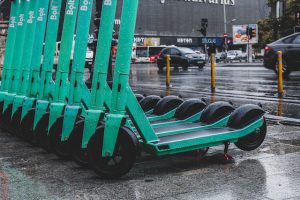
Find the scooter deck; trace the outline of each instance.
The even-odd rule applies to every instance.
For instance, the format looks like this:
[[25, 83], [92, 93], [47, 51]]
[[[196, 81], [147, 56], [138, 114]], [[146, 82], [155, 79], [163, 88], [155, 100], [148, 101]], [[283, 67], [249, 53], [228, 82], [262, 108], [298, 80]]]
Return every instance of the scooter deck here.
[[[209, 137], [215, 135], [219, 135], [224, 134], [235, 130], [227, 127], [222, 127], [224, 128], [217, 128], [204, 130], [196, 131], [188, 133], [185, 133], [173, 135], [164, 136], [159, 138], [161, 140], [158, 142], [158, 146], [159, 145], [166, 143], [171, 143], [177, 141], [181, 141], [185, 140], [196, 139], [196, 138], [200, 139], [204, 137]], [[195, 123], [194, 125], [196, 125]]]
[[[173, 131], [177, 130], [184, 129], [196, 128], [202, 126], [203, 126], [207, 125], [199, 122], [195, 122], [197, 123], [190, 123], [178, 124], [171, 126], [160, 127], [154, 128], [154, 130], [157, 134], [168, 131]], [[175, 119], [174, 121], [176, 121]]]

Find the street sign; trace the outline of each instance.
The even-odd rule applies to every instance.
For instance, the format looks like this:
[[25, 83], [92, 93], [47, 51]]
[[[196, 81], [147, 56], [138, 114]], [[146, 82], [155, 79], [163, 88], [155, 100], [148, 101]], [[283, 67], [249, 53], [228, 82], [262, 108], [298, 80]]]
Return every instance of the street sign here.
[[224, 33], [224, 38], [228, 38], [228, 34], [226, 33]]
[[[250, 24], [246, 25], [234, 25], [233, 28], [233, 44], [254, 44], [258, 43], [258, 25], [256, 24]], [[250, 35], [249, 30], [251, 30], [251, 38]]]

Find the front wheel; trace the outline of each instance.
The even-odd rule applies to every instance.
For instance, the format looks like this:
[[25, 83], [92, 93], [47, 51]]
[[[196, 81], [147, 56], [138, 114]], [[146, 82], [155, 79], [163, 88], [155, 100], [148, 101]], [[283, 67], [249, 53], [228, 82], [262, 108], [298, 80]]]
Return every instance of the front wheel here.
[[88, 144], [87, 151], [89, 159], [90, 164], [98, 175], [103, 178], [118, 178], [128, 173], [133, 166], [135, 162], [137, 154], [137, 150], [138, 142], [135, 134], [131, 132], [128, 128], [122, 127], [120, 129], [119, 135], [116, 143], [115, 148], [114, 154], [110, 157], [102, 157], [102, 151], [104, 132], [104, 126], [99, 126], [96, 131], [96, 132], [90, 140]]
[[265, 118], [262, 120], [264, 120], [263, 125], [259, 128], [255, 130], [255, 131], [244, 137], [239, 139], [238, 140], [235, 144], [239, 149], [246, 151], [251, 151], [257, 149], [263, 142], [266, 136], [267, 130], [267, 126]]
[[60, 116], [52, 126], [49, 131], [49, 133], [50, 143], [52, 147], [55, 154], [62, 158], [68, 159], [70, 155], [67, 141], [63, 141], [61, 140], [63, 128], [64, 116]]
[[164, 67], [163, 63], [158, 61], [157, 62], [157, 66], [160, 72], [161, 71], [162, 71]]

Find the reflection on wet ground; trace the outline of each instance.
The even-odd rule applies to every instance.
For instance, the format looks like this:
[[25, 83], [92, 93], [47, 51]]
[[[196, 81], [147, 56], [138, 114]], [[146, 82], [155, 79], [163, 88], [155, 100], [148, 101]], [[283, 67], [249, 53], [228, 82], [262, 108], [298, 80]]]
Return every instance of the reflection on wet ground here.
[[263, 106], [270, 114], [292, 118], [296, 118], [300, 119], [300, 72], [293, 72], [288, 79], [284, 81], [285, 94], [283, 99], [278, 99], [277, 90], [277, 84], [275, 72], [265, 69], [262, 65], [248, 66], [245, 62], [245, 66], [235, 67], [237, 66], [217, 66], [217, 91], [213, 96], [210, 91], [210, 69], [208, 65], [202, 70], [198, 70], [197, 68], [193, 68], [188, 71], [180, 71], [172, 70], [171, 77], [172, 88], [166, 91], [165, 80], [165, 71], [158, 73], [157, 68], [154, 64], [143, 64], [133, 65], [132, 72], [133, 76], [131, 82], [132, 87], [139, 93], [165, 95], [167, 94], [180, 95], [186, 98], [196, 98], [203, 97], [209, 100], [222, 100], [234, 102], [236, 106], [247, 103], [261, 103]]
[[[4, 132], [0, 133], [0, 196], [12, 199], [290, 199], [300, 199], [300, 193], [299, 189], [300, 179], [300, 127], [280, 125], [270, 123], [266, 141], [258, 150], [251, 152], [243, 152], [231, 145], [230, 153], [234, 158], [236, 162], [228, 164], [220, 164], [212, 159], [206, 159], [193, 154], [187, 154], [158, 158], [147, 155], [142, 156], [129, 174], [120, 180], [109, 181], [98, 179], [92, 171], [77, 166], [74, 162], [62, 160], [52, 154], [48, 154], [39, 148], [33, 148], [26, 143]], [[211, 148], [207, 156], [214, 158], [214, 154], [223, 152], [223, 147]]]

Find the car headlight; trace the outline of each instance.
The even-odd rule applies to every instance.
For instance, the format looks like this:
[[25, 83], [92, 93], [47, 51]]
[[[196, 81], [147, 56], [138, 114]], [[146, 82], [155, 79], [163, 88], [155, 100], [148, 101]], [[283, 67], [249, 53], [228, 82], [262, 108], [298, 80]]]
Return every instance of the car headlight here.
[[187, 58], [192, 59], [194, 57], [191, 55], [186, 55]]

